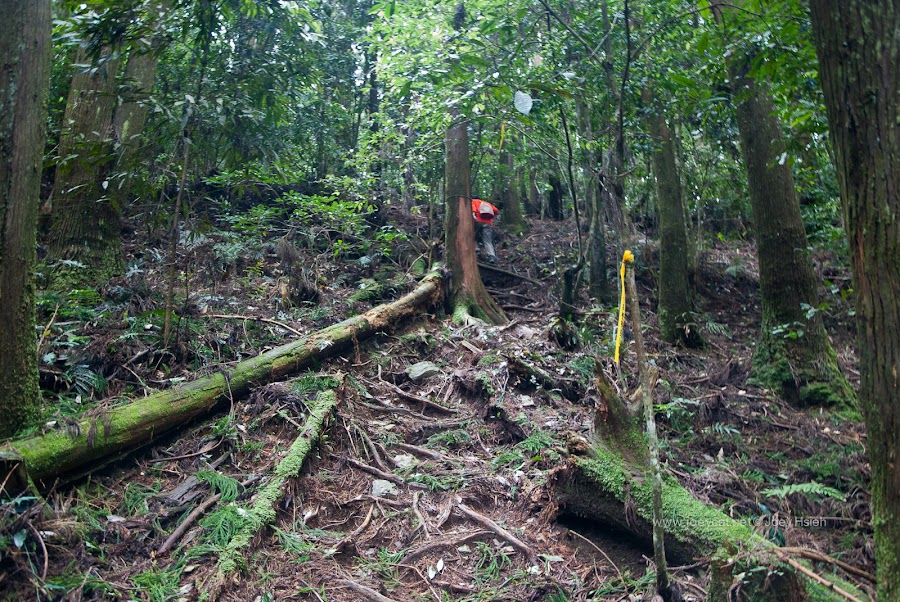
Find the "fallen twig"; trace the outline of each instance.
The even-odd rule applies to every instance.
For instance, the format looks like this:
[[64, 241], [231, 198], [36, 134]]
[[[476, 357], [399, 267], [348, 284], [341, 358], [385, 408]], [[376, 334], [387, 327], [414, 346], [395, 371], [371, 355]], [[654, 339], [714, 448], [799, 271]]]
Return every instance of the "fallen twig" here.
[[478, 267], [493, 272], [509, 276], [524, 281], [531, 283], [537, 286], [543, 286], [542, 283], [527, 276], [522, 275], [487, 264], [478, 262]]
[[546, 311], [546, 308], [534, 308], [517, 305], [504, 305], [501, 307], [505, 310], [516, 310], [529, 312], [536, 313], [542, 313]]
[[876, 577], [864, 570], [817, 551], [799, 547], [782, 547], [781, 550], [787, 553], [792, 553], [807, 559], [822, 562], [829, 563], [839, 567], [848, 573], [865, 579], [876, 584]]
[[441, 453], [418, 446], [405, 443], [393, 443], [392, 446], [393, 447], [430, 459], [438, 461], [446, 461], [450, 459]]
[[816, 582], [840, 595], [851, 602], [862, 602], [860, 599], [845, 591], [826, 579], [804, 566], [794, 559], [790, 557], [785, 553], [776, 548], [775, 552], [781, 559], [793, 568]]
[[457, 503], [456, 508], [465, 516], [497, 534], [500, 538], [504, 540], [524, 554], [530, 563], [534, 565], [539, 565], [537, 555], [529, 546], [520, 540], [511, 533], [489, 518], [469, 508], [464, 503]]
[[603, 550], [593, 542], [576, 531], [571, 530], [568, 532], [579, 538], [592, 547], [603, 556], [616, 571], [620, 581], [624, 582], [624, 578], [619, 568]]
[[[161, 555], [169, 552], [172, 548], [181, 538], [194, 522], [208, 510], [213, 505], [221, 499], [223, 494], [219, 493], [209, 497], [192, 511], [172, 533], [157, 550], [157, 554]], [[257, 476], [252, 476], [241, 483], [241, 487], [245, 488], [258, 478]]]
[[427, 489], [427, 486], [421, 483], [407, 482], [396, 475], [392, 474], [350, 458], [346, 458], [346, 461], [353, 467], [368, 473], [374, 476], [401, 486], [406, 486], [417, 489]]
[[369, 600], [373, 602], [396, 602], [392, 599], [387, 597], [368, 587], [349, 580], [341, 580], [337, 583], [351, 590]]
[[491, 531], [478, 531], [464, 537], [450, 541], [443, 539], [426, 544], [416, 549], [411, 551], [402, 558], [404, 563], [408, 563], [434, 550], [449, 547], [457, 548], [462, 545], [470, 541], [489, 535]]
[[305, 336], [303, 333], [279, 321], [267, 318], [248, 315], [228, 314], [208, 314], [206, 318], [223, 319], [230, 319], [251, 320], [273, 324], [298, 336]]
[[387, 470], [387, 467], [384, 463], [374, 443], [364, 430], [355, 423], [352, 423], [354, 428], [367, 447], [376, 465], [382, 470]]
[[446, 407], [420, 396], [410, 393], [391, 383], [382, 379], [381, 382], [386, 385], [398, 395], [402, 398], [422, 404], [424, 409], [426, 407], [443, 413], [452, 414], [458, 413], [455, 409]]
[[151, 463], [156, 463], [180, 460], [189, 458], [208, 453], [212, 451], [220, 445], [224, 441], [224, 437], [220, 437], [218, 441], [214, 441], [195, 452], [178, 456], [157, 458], [148, 461]]
[[424, 517], [420, 511], [418, 507], [419, 496], [421, 495], [421, 491], [416, 491], [413, 496], [412, 507], [414, 513], [421, 525], [426, 538], [430, 536], [430, 535], [427, 523]]

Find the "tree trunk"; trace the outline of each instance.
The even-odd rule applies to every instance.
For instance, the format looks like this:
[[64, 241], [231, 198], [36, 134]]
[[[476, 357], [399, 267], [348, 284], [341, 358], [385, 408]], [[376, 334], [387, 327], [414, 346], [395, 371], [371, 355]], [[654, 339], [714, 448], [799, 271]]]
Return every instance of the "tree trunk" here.
[[607, 302], [612, 298], [607, 275], [605, 237], [602, 196], [599, 190], [599, 184], [594, 169], [597, 162], [596, 153], [589, 147], [593, 141], [593, 129], [591, 123], [591, 109], [589, 104], [577, 103], [576, 108], [579, 113], [579, 130], [584, 146], [587, 146], [583, 169], [583, 174], [585, 191], [584, 195], [588, 224], [587, 258], [588, 270], [588, 289], [591, 297], [602, 302]]
[[549, 181], [551, 188], [548, 199], [548, 215], [552, 220], [561, 221], [565, 218], [564, 203], [565, 194], [563, 186], [555, 172], [552, 171], [549, 177]]
[[228, 372], [223, 371], [115, 408], [100, 416], [84, 419], [67, 429], [13, 441], [0, 450], [13, 454], [5, 456], [5, 463], [16, 457], [24, 468], [25, 475], [41, 488], [49, 488], [57, 479], [72, 480], [140, 447], [208, 412], [221, 402], [242, 397], [254, 386], [281, 379], [338, 354], [379, 332], [391, 329], [405, 319], [419, 316], [442, 299], [442, 276], [433, 273], [425, 278], [415, 290], [395, 302], [379, 306], [361, 315], [350, 318], [316, 333], [239, 363]]
[[[606, 212], [606, 220], [612, 231], [615, 244], [615, 258], [624, 250], [629, 228], [624, 205], [624, 179], [623, 175], [625, 159], [624, 154], [625, 142], [622, 137], [624, 132], [614, 123], [615, 133], [613, 143], [604, 162], [604, 173], [600, 180], [603, 196], [603, 206]], [[603, 27], [604, 43], [604, 69], [608, 93], [617, 108], [617, 119], [624, 110], [622, 92], [616, 82], [614, 68], [613, 40], [607, 0], [601, 0], [600, 4]]]
[[47, 99], [50, 69], [51, 3], [47, 0], [1, 0], [0, 12], [5, 17], [0, 25], [0, 338], [3, 348], [0, 358], [0, 400], [3, 410], [0, 414], [0, 437], [10, 436], [37, 417], [40, 407], [34, 307], [34, 270], [38, 207], [47, 111]]
[[502, 324], [508, 321], [503, 311], [486, 290], [478, 270], [475, 245], [474, 221], [471, 208], [470, 175], [467, 122], [455, 119], [456, 123], [447, 130], [445, 138], [446, 166], [446, 176], [445, 196], [447, 205], [446, 218], [445, 259], [452, 272], [452, 285], [450, 296], [455, 322], [465, 322], [472, 316], [496, 324]]
[[58, 288], [95, 286], [104, 283], [111, 277], [122, 272], [124, 264], [121, 252], [120, 225], [120, 208], [112, 200], [108, 178], [113, 162], [113, 136], [111, 130], [113, 112], [116, 105], [116, 85], [119, 60], [113, 57], [110, 49], [106, 48], [88, 70], [83, 65], [91, 63], [86, 46], [81, 46], [76, 59], [76, 72], [73, 78], [66, 108], [59, 148], [59, 159], [54, 186], [54, 206], [48, 244], [49, 257], [53, 260], [78, 263], [60, 263], [55, 267], [54, 284]]
[[649, 111], [648, 124], [656, 145], [652, 153], [653, 172], [655, 177], [659, 220], [660, 254], [658, 310], [659, 326], [662, 338], [669, 343], [683, 343], [689, 346], [697, 346], [701, 343], [698, 330], [693, 324], [691, 315], [692, 307], [689, 281], [688, 242], [681, 191], [681, 184], [675, 158], [675, 142], [666, 122], [666, 118], [649, 88], [643, 90], [644, 102]]
[[540, 193], [537, 184], [537, 169], [530, 169], [528, 172], [528, 208], [527, 212], [531, 215], [535, 215], [540, 216], [541, 212], [541, 208]]
[[504, 179], [506, 183], [503, 194], [503, 203], [502, 220], [504, 228], [506, 231], [516, 235], [522, 235], [526, 230], [526, 223], [524, 219], [519, 201], [516, 184], [517, 180], [513, 153], [507, 151], [505, 154], [506, 174]]
[[879, 600], [900, 600], [900, 377], [900, 222], [900, 112], [897, 101], [900, 83], [900, 7], [896, 1], [849, 0], [841, 3], [811, 0], [811, 11], [821, 77], [835, 154], [835, 165], [843, 202], [854, 275], [860, 355], [860, 399], [867, 426], [878, 587]]
[[158, 48], [139, 52], [132, 52], [125, 67], [122, 79], [124, 85], [129, 87], [123, 103], [115, 109], [113, 117], [113, 134], [119, 143], [117, 154], [117, 168], [122, 174], [121, 179], [111, 185], [115, 205], [121, 210], [131, 199], [134, 179], [133, 170], [137, 167], [141, 138], [149, 109], [148, 99], [154, 85], [158, 62]]
[[739, 133], [748, 177], [759, 266], [762, 313], [760, 337], [753, 361], [754, 378], [777, 392], [790, 403], [797, 405], [819, 404], [846, 407], [855, 404], [855, 394], [841, 371], [821, 318], [814, 310], [817, 306], [817, 281], [807, 249], [808, 245], [790, 165], [787, 160], [782, 131], [765, 83], [756, 81], [747, 75], [747, 61], [731, 59], [729, 67], [737, 102], [736, 110]]

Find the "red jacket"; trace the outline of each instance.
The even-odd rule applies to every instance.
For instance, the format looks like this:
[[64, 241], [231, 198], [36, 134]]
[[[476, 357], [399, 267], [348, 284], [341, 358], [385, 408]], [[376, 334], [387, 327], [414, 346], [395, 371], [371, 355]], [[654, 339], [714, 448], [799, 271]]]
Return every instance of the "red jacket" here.
[[499, 212], [498, 208], [490, 203], [477, 198], [472, 198], [472, 211], [474, 219], [478, 222], [484, 224], [493, 225], [493, 220]]

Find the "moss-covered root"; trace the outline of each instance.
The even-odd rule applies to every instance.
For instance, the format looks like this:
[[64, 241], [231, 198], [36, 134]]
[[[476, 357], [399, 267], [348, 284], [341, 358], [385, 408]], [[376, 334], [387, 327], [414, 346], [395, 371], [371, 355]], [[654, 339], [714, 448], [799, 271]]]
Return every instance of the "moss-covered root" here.
[[256, 495], [251, 507], [247, 509], [243, 524], [220, 555], [212, 590], [219, 591], [229, 576], [242, 566], [246, 551], [257, 533], [266, 526], [273, 523], [276, 517], [276, 507], [284, 495], [284, 486], [287, 481], [298, 476], [307, 457], [322, 434], [328, 417], [337, 405], [337, 394], [332, 390], [320, 392], [314, 404], [310, 404], [310, 413], [303, 428], [286, 455], [279, 463], [268, 482]]
[[774, 391], [789, 403], [797, 407], [812, 406], [824, 406], [840, 410], [854, 410], [857, 406], [856, 394], [839, 367], [836, 353], [823, 333], [821, 342], [824, 348], [815, 345], [809, 346], [772, 332], [764, 324], [753, 360], [753, 380]]
[[[663, 518], [666, 534], [666, 555], [674, 562], [689, 563], [699, 557], [714, 557], [709, 602], [729, 601], [728, 592], [733, 587], [749, 594], [748, 600], [771, 600], [775, 602], [792, 602], [796, 600], [836, 601], [845, 599], [801, 575], [779, 558], [772, 543], [756, 534], [746, 525], [695, 499], [691, 493], [669, 478], [663, 484]], [[618, 455], [602, 447], [597, 447], [592, 458], [573, 457], [564, 468], [556, 473], [554, 483], [555, 498], [561, 512], [604, 524], [630, 533], [649, 545], [652, 533], [652, 486], [650, 480], [643, 477], [644, 470], [627, 463]], [[848, 583], [841, 583], [840, 588], [857, 595], [857, 590]]]

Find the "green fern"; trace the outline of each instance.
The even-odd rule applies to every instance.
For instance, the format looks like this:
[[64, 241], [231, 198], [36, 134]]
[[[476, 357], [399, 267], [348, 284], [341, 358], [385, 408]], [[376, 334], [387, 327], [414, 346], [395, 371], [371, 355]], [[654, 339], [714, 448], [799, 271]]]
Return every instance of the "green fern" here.
[[233, 478], [223, 475], [214, 471], [201, 470], [196, 473], [197, 478], [209, 484], [212, 489], [222, 495], [221, 502], [228, 503], [234, 501], [238, 494], [238, 481]]
[[843, 493], [831, 487], [813, 481], [808, 483], [791, 484], [776, 488], [765, 489], [762, 493], [766, 496], [784, 498], [790, 494], [801, 493], [809, 497], [815, 496], [826, 497], [831, 497], [845, 502], [846, 497]]

